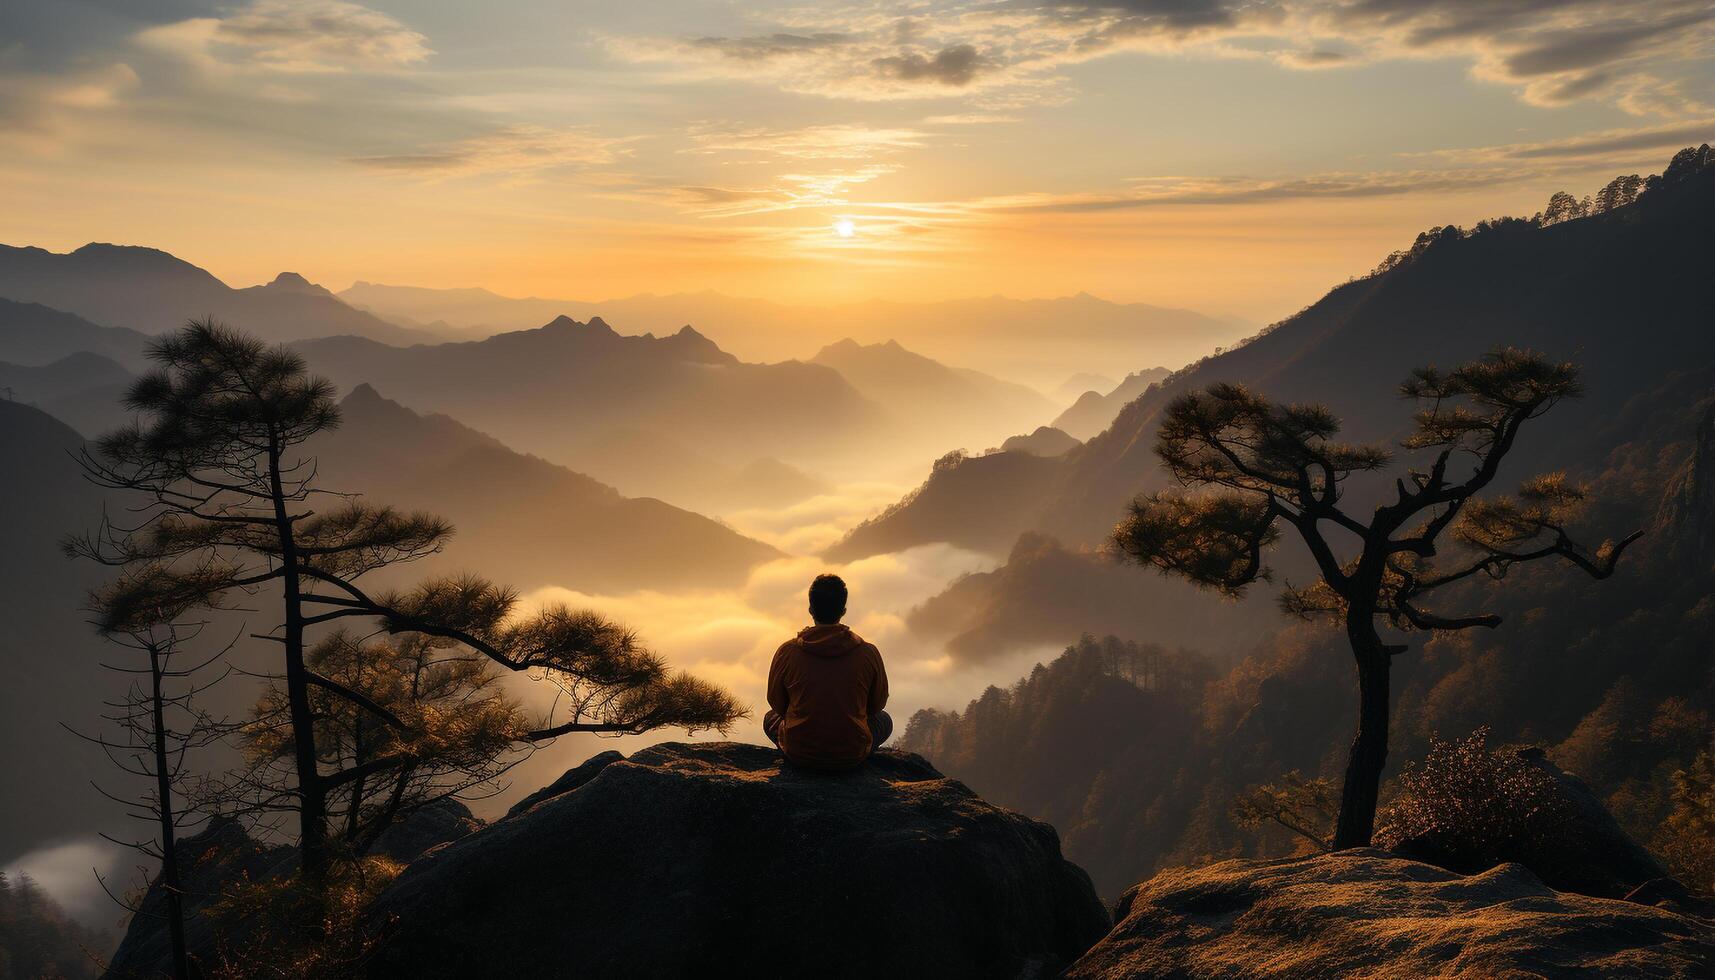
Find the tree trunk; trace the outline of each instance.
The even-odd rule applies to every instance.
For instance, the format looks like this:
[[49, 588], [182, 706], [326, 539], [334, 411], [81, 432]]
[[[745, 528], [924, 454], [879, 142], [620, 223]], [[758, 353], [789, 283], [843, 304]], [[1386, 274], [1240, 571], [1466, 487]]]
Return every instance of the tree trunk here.
[[160, 824], [160, 846], [162, 865], [160, 884], [166, 896], [168, 924], [174, 980], [188, 980], [189, 970], [184, 923], [182, 893], [176, 856], [176, 839], [171, 774], [168, 766], [162, 685], [163, 669], [158, 646], [151, 644], [149, 648], [152, 689], [152, 709], [154, 762], [157, 781], [157, 808]]
[[293, 522], [287, 511], [287, 503], [281, 475], [280, 453], [276, 445], [269, 452], [269, 478], [283, 575], [284, 603], [284, 637], [287, 694], [294, 740], [294, 759], [298, 788], [300, 827], [299, 849], [302, 874], [313, 891], [320, 892], [326, 882], [329, 859], [325, 789], [319, 772], [304, 653], [304, 630], [301, 589]]
[[1372, 841], [1380, 784], [1388, 753], [1390, 680], [1390, 657], [1375, 631], [1372, 614], [1359, 610], [1348, 614], [1347, 630], [1357, 667], [1359, 698], [1358, 724], [1349, 754], [1333, 846], [1335, 850], [1369, 846]]

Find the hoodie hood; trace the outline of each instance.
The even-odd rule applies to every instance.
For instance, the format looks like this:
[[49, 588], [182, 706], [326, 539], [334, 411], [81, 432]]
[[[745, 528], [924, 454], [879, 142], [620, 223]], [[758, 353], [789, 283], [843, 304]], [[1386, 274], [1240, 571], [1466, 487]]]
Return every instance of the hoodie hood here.
[[865, 642], [847, 626], [842, 624], [808, 626], [798, 634], [798, 641], [806, 651], [817, 656], [830, 657], [842, 656], [862, 646]]

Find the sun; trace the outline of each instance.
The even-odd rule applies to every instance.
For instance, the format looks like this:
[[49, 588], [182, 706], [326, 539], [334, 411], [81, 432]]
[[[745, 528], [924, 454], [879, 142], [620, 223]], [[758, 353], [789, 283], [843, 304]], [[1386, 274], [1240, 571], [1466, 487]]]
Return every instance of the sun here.
[[841, 219], [834, 222], [832, 227], [834, 232], [838, 237], [847, 239], [855, 237], [856, 232], [856, 227], [853, 221], [846, 219]]

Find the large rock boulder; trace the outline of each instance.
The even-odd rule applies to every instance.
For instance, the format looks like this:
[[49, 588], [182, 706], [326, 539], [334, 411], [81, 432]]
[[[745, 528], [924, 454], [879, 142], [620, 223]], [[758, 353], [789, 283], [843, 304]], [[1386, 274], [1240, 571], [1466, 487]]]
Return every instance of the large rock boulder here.
[[1469, 877], [1373, 849], [1357, 849], [1328, 855], [1272, 861], [1228, 861], [1209, 866], [1166, 871], [1127, 892], [1119, 902], [1117, 927], [1066, 972], [1067, 980], [1174, 977], [1274, 978], [1475, 976], [1480, 977], [1574, 976], [1649, 978], [1706, 978], [1715, 975], [1715, 930], [1708, 921], [1640, 904], [1554, 891], [1522, 865], [1508, 863]]
[[777, 751], [749, 745], [668, 743], [583, 769], [568, 789], [425, 856], [409, 867], [376, 901], [370, 922], [377, 938], [370, 969], [373, 977], [441, 978], [583, 976], [611, 978], [753, 975], [983, 977], [1049, 977], [1104, 935], [1110, 922], [1085, 873], [1062, 858], [1054, 829], [986, 802], [915, 755], [883, 750], [858, 771], [840, 774], [805, 773], [784, 766]]
[[1516, 766], [1534, 788], [1528, 798], [1511, 804], [1531, 811], [1508, 822], [1513, 832], [1505, 834], [1474, 834], [1457, 819], [1381, 829], [1376, 843], [1401, 856], [1470, 875], [1505, 862], [1520, 862], [1552, 888], [1600, 897], [1623, 898], [1645, 884], [1667, 878], [1668, 873], [1649, 852], [1630, 838], [1589, 787], [1579, 778], [1559, 768], [1536, 747], [1508, 752], [1507, 764]]

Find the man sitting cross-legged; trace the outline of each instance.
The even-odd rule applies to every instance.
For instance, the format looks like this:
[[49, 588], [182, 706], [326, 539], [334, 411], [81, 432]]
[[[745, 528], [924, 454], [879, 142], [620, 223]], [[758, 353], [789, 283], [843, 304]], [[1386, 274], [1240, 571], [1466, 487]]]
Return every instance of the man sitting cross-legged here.
[[780, 646], [773, 659], [767, 685], [768, 710], [763, 721], [766, 735], [779, 746], [789, 763], [804, 768], [833, 770], [857, 768], [892, 732], [892, 720], [884, 710], [889, 694], [884, 665], [878, 650], [839, 622], [846, 612], [847, 588], [839, 577], [826, 574], [816, 577], [809, 590], [809, 610], [815, 624]]

